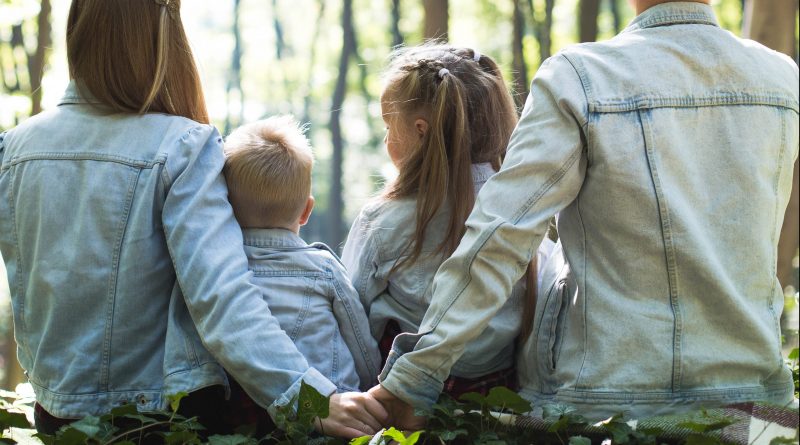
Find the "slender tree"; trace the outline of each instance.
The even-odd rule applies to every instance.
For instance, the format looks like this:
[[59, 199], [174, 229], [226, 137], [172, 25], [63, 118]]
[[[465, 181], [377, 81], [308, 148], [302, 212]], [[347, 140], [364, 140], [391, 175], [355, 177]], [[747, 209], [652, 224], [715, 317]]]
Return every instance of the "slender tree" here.
[[308, 67], [308, 75], [305, 94], [304, 94], [302, 122], [307, 123], [311, 121], [310, 113], [312, 92], [313, 88], [313, 83], [317, 57], [317, 46], [320, 38], [325, 10], [325, 0], [318, 0], [318, 11], [312, 36], [310, 48], [310, 53]]
[[224, 129], [225, 134], [229, 134], [233, 127], [231, 106], [232, 98], [234, 94], [238, 97], [238, 109], [237, 124], [241, 124], [243, 117], [243, 109], [244, 103], [243, 92], [241, 86], [241, 68], [242, 52], [240, 22], [240, 6], [241, 0], [234, 0], [233, 7], [233, 13], [232, 32], [234, 39], [234, 46], [232, 54], [231, 64], [226, 85], [226, 98], [227, 110]]
[[392, 20], [391, 22], [392, 44], [393, 48], [403, 44], [404, 39], [399, 27], [400, 17], [400, 0], [391, 0], [391, 16]]
[[[798, 12], [798, 2], [794, 0], [746, 0], [745, 7], [743, 29], [743, 35], [759, 42], [777, 51], [784, 53], [797, 60], [797, 50], [795, 36], [795, 25]], [[794, 166], [793, 188], [783, 223], [778, 249], [778, 277], [783, 287], [792, 284], [793, 260], [800, 243], [800, 199], [798, 195], [800, 163], [796, 162]]]
[[610, 10], [612, 15], [613, 23], [615, 34], [617, 34], [621, 31], [622, 27], [622, 20], [619, 2], [619, 0], [609, 0], [610, 5]]
[[598, 33], [598, 28], [597, 21], [599, 13], [599, 6], [600, 0], [580, 0], [579, 23], [579, 42], [587, 42], [596, 41]]
[[351, 57], [355, 51], [356, 44], [352, 13], [352, 0], [343, 0], [342, 19], [343, 41], [339, 65], [338, 75], [333, 94], [330, 127], [333, 145], [332, 164], [332, 171], [329, 202], [329, 230], [328, 239], [332, 246], [338, 247], [342, 242], [344, 233], [343, 226], [343, 192], [342, 181], [344, 144], [341, 126], [341, 113], [347, 89], [347, 77]]
[[276, 50], [276, 56], [280, 61], [283, 57], [283, 53], [286, 45], [285, 44], [283, 28], [281, 23], [279, 19], [278, 11], [277, 0], [272, 0], [273, 16], [273, 26], [275, 34]]
[[528, 0], [529, 12], [533, 18], [533, 29], [535, 38], [539, 42], [540, 64], [545, 60], [551, 56], [552, 46], [552, 33], [553, 11], [555, 0], [545, 0], [545, 4], [544, 19], [541, 21], [536, 20], [533, 0]]
[[448, 0], [423, 0], [424, 11], [425, 13], [423, 37], [427, 40], [432, 39], [436, 39], [444, 41], [448, 41], [448, 24], [449, 20], [448, 5]]
[[52, 37], [50, 21], [51, 9], [51, 5], [50, 0], [42, 0], [40, 5], [40, 11], [37, 18], [38, 31], [37, 44], [35, 51], [28, 56], [28, 68], [31, 91], [31, 115], [36, 115], [42, 111], [41, 105], [42, 95], [41, 85], [45, 66], [52, 44]]
[[527, 96], [528, 90], [528, 74], [526, 65], [523, 39], [525, 32], [525, 15], [522, 11], [521, 0], [513, 0], [513, 36], [512, 40], [514, 97], [517, 107], [521, 108]]

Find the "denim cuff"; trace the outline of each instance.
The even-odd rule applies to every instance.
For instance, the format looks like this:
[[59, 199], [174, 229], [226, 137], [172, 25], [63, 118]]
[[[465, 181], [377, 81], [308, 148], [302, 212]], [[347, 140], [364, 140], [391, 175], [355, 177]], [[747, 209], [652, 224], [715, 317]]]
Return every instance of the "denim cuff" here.
[[443, 382], [427, 373], [422, 369], [414, 365], [402, 355], [413, 350], [419, 339], [429, 332], [418, 334], [401, 334], [396, 337], [384, 368], [379, 377], [379, 383], [397, 397], [408, 403], [418, 410], [428, 412], [437, 400], [443, 388]]
[[325, 396], [329, 396], [336, 392], [336, 387], [333, 383], [314, 368], [309, 368], [300, 378], [293, 383], [291, 387], [277, 398], [272, 404], [267, 407], [267, 411], [275, 424], [280, 427], [278, 423], [277, 408], [291, 404], [296, 412], [297, 404], [302, 381], [313, 387], [321, 394]]

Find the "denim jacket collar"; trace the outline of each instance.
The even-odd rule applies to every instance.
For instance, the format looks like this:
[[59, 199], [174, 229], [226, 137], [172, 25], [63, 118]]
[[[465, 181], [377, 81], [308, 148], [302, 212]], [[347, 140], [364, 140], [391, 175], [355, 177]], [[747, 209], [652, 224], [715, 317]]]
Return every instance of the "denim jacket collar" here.
[[668, 2], [653, 6], [640, 14], [621, 32], [625, 33], [641, 29], [679, 24], [702, 24], [718, 26], [712, 7], [707, 4], [695, 2]]
[[100, 104], [101, 102], [96, 99], [86, 88], [79, 88], [78, 81], [75, 79], [71, 79], [58, 105], [83, 104]]
[[309, 246], [300, 236], [289, 230], [280, 228], [270, 229], [261, 229], [245, 228], [243, 230], [244, 244], [248, 246], [266, 248], [272, 247], [275, 248], [303, 248]]

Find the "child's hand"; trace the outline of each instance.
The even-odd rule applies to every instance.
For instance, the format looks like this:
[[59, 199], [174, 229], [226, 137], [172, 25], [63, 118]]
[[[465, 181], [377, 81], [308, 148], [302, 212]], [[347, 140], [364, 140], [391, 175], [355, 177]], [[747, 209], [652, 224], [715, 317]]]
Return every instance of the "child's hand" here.
[[426, 417], [418, 416], [414, 415], [414, 411], [413, 407], [391, 393], [380, 385], [376, 385], [367, 392], [376, 398], [391, 415], [391, 426], [402, 430], [417, 431], [423, 429], [426, 423]]
[[389, 420], [389, 415], [386, 410], [373, 396], [368, 393], [348, 392], [350, 393], [333, 394], [329, 400], [330, 412], [329, 417], [319, 420], [316, 424], [317, 430], [325, 434], [339, 437], [352, 438], [368, 435], [375, 435]]

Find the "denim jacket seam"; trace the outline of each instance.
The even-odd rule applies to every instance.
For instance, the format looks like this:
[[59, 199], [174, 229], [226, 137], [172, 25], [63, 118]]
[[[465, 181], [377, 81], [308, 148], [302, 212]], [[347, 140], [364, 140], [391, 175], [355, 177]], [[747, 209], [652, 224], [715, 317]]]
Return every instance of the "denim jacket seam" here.
[[107, 308], [105, 324], [106, 330], [104, 335], [102, 361], [102, 367], [100, 371], [100, 377], [99, 386], [108, 390], [111, 354], [110, 352], [113, 333], [114, 332], [113, 321], [117, 282], [119, 270], [119, 261], [133, 201], [141, 170], [137, 169], [134, 175], [129, 179], [128, 188], [128, 192], [124, 202], [123, 211], [116, 233], [109, 278], [107, 294]]
[[[21, 249], [16, 249], [16, 258], [17, 262], [16, 273], [16, 285], [17, 295], [21, 296], [25, 295], [23, 284], [23, 272], [26, 268]], [[13, 187], [8, 187], [8, 198], [11, 214], [12, 235], [14, 240], [15, 245], [19, 245], [19, 240], [16, 219], [16, 207], [13, 192]], [[18, 304], [20, 315], [20, 320], [14, 320], [15, 323], [19, 322], [21, 332], [24, 334], [27, 330], [25, 312], [25, 298], [20, 298]], [[31, 351], [29, 350], [27, 342], [20, 338], [18, 341], [25, 351], [28, 357], [32, 357]], [[13, 185], [16, 175], [14, 170], [9, 169], [10, 181]], [[27, 337], [25, 334], [23, 337]]]
[[798, 112], [798, 103], [779, 92], [765, 92], [757, 94], [747, 93], [717, 91], [712, 94], [700, 97], [661, 97], [649, 95], [642, 95], [627, 99], [618, 99], [614, 98], [599, 100], [593, 100], [588, 103], [589, 112], [604, 113], [629, 112], [645, 109], [660, 108], [694, 108], [739, 105], [760, 105], [786, 108]]
[[[774, 217], [772, 227], [778, 227], [778, 219], [783, 217], [784, 212], [780, 212], [779, 186], [780, 180], [783, 173], [783, 161], [785, 150], [787, 144], [786, 137], [786, 129], [787, 131], [786, 119], [781, 114], [781, 142], [778, 156], [776, 157], [777, 165], [773, 187], [773, 192], [776, 198]], [[775, 331], [780, 339], [780, 322], [779, 317], [776, 313], [773, 304], [773, 296], [770, 292], [767, 297], [768, 307], [775, 323]], [[780, 234], [780, 229], [772, 231], [771, 244], [773, 251], [773, 258], [777, 258], [777, 238]], [[771, 264], [771, 277], [777, 277], [777, 264], [773, 261]], [[781, 353], [778, 349], [778, 357], [781, 358]]]
[[582, 237], [581, 242], [582, 242], [583, 258], [582, 268], [583, 270], [581, 283], [578, 284], [583, 286], [583, 320], [582, 324], [583, 328], [583, 356], [580, 368], [575, 381], [576, 388], [580, 388], [580, 383], [587, 359], [588, 355], [588, 311], [589, 291], [586, 276], [587, 271], [586, 262], [587, 264], [586, 254], [587, 250], [586, 245], [586, 229], [584, 224], [583, 217], [580, 207], [581, 203], [581, 196], [580, 193], [576, 199], [576, 208], [581, 230]]
[[581, 118], [584, 120], [578, 124], [583, 128], [588, 129], [589, 118], [588, 114], [583, 114], [589, 112], [589, 105], [591, 102], [590, 97], [593, 97], [591, 84], [588, 76], [582, 63], [576, 54], [574, 62], [565, 51], [561, 55], [569, 64], [573, 69], [578, 79], [582, 86], [586, 108], [585, 110], [581, 109]]
[[356, 322], [354, 316], [355, 312], [352, 307], [349, 299], [345, 298], [345, 294], [342, 288], [341, 283], [336, 277], [332, 277], [329, 282], [334, 292], [334, 296], [343, 306], [347, 314], [349, 327], [352, 329], [356, 336], [361, 355], [368, 367], [372, 370], [377, 370], [377, 365], [374, 364], [367, 353], [367, 347], [364, 341], [364, 337], [365, 333], [361, 332]]
[[677, 264], [675, 242], [672, 232], [672, 224], [669, 206], [664, 195], [656, 162], [653, 141], [652, 129], [649, 124], [648, 110], [639, 110], [638, 115], [643, 134], [645, 154], [647, 158], [651, 180], [653, 185], [656, 201], [659, 211], [660, 225], [666, 265], [671, 308], [673, 312], [673, 351], [672, 382], [671, 387], [673, 391], [679, 391], [681, 387], [682, 375], [682, 369], [681, 355], [683, 338], [682, 333], [683, 322], [682, 309], [679, 299], [680, 292], [676, 264]]
[[12, 157], [6, 165], [6, 168], [25, 162], [36, 160], [64, 160], [114, 162], [135, 168], [144, 169], [151, 168], [159, 162], [154, 160], [150, 161], [125, 157], [111, 154], [105, 154], [86, 152], [69, 153], [59, 152], [38, 152], [32, 154], [16, 156]]

